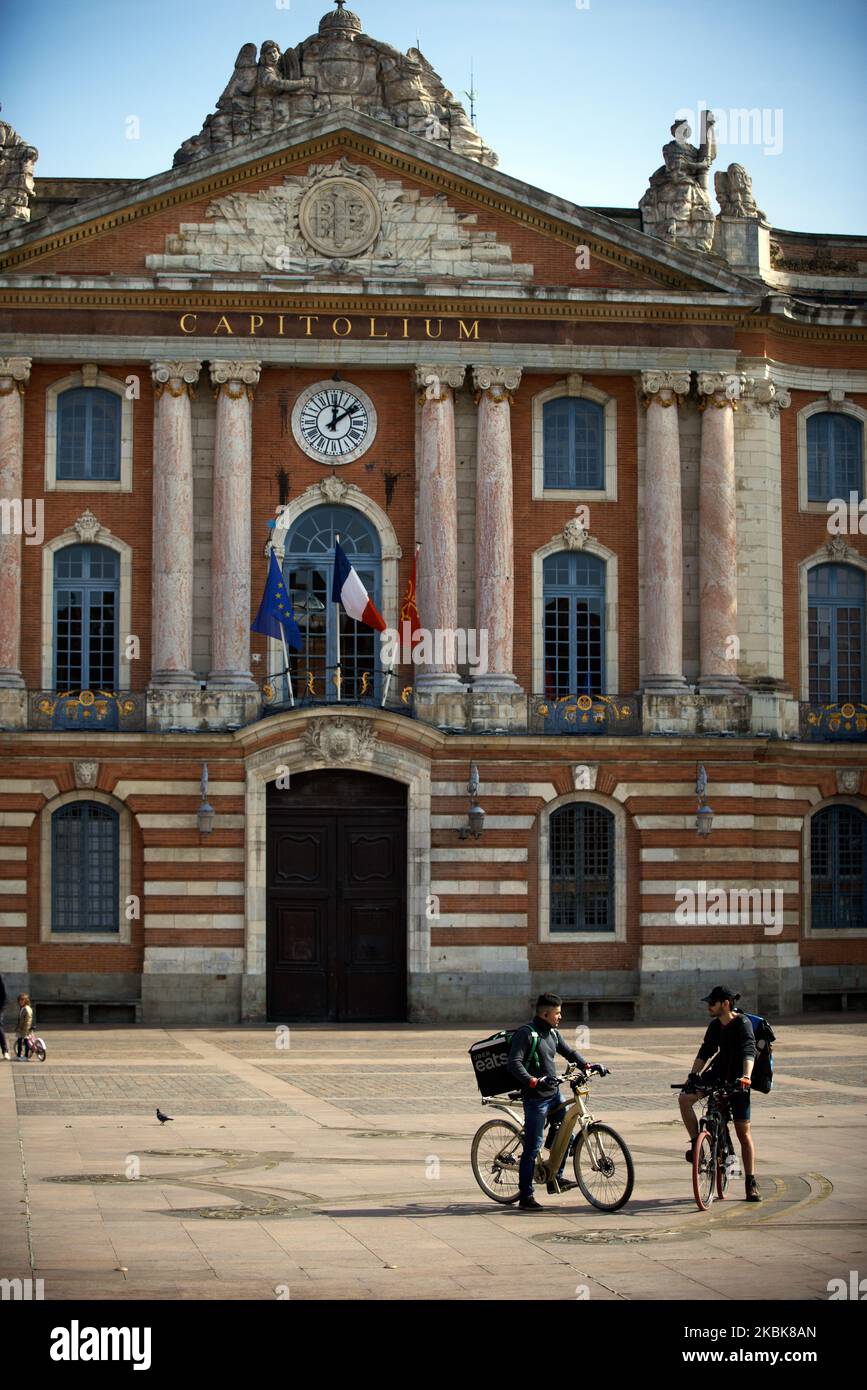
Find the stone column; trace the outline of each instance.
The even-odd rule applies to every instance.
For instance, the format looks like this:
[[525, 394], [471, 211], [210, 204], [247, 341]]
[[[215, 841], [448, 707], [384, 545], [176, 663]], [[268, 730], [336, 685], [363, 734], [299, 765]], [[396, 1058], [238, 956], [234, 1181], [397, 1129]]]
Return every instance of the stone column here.
[[23, 531], [23, 398], [32, 363], [29, 357], [0, 357], [0, 501], [6, 504], [0, 535], [0, 688], [23, 688], [24, 684], [20, 669], [22, 537]]
[[212, 361], [210, 369], [217, 401], [213, 501], [212, 598], [212, 668], [208, 680], [209, 687], [249, 690], [256, 689], [250, 669], [252, 407], [253, 389], [260, 379], [261, 363], [248, 361]]
[[478, 631], [477, 650], [484, 634], [487, 645], [487, 672], [475, 677], [474, 688], [494, 692], [521, 693], [513, 671], [514, 574], [514, 532], [511, 421], [512, 393], [520, 386], [521, 368], [476, 368], [473, 373], [478, 415], [476, 519], [476, 622]]
[[158, 404], [154, 448], [152, 668], [151, 685], [170, 687], [192, 685], [197, 681], [192, 669], [193, 588], [194, 549], [191, 396], [202, 366], [200, 361], [160, 361], [150, 365]]
[[[455, 424], [453, 391], [464, 383], [465, 366], [441, 365], [416, 367], [416, 378], [422, 410], [419, 458], [418, 539], [422, 547], [418, 563], [418, 588], [417, 601], [422, 624], [436, 638], [437, 632], [455, 631], [457, 627], [458, 585], [457, 568], [457, 513]], [[419, 670], [416, 677], [416, 689], [437, 692], [463, 692], [465, 688], [458, 677], [454, 651], [443, 651], [443, 662], [432, 661]]]
[[642, 372], [643, 403], [647, 413], [643, 543], [643, 574], [645, 590], [645, 691], [676, 694], [687, 689], [683, 673], [683, 575], [681, 485], [678, 410], [681, 397], [689, 391], [689, 372]]
[[734, 417], [742, 386], [740, 375], [721, 373], [700, 373], [698, 379], [702, 416], [699, 527], [700, 690], [733, 693], [741, 689], [737, 663], [739, 651], [737, 635], [738, 595], [734, 428]]

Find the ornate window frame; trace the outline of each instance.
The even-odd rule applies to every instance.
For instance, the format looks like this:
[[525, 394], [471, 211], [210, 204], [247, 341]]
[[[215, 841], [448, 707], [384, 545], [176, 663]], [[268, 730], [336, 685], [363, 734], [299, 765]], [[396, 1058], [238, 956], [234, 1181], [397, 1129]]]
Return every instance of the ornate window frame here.
[[120, 560], [120, 586], [118, 620], [118, 690], [123, 691], [131, 689], [131, 662], [125, 659], [125, 639], [131, 633], [132, 571], [133, 550], [127, 543], [112, 535], [90, 512], [86, 512], [78, 521], [43, 546], [42, 603], [42, 689], [49, 690], [54, 689], [54, 559], [58, 551], [71, 545], [87, 544], [103, 546], [118, 553]]
[[[627, 941], [627, 813], [623, 804], [610, 797], [594, 791], [581, 789], [562, 795], [546, 803], [539, 814], [538, 835], [538, 940], [562, 945], [576, 943], [623, 942]], [[550, 819], [552, 814], [569, 804], [590, 803], [601, 807], [614, 816], [614, 912], [615, 926], [613, 932], [550, 932]]]
[[[47, 802], [40, 813], [40, 898], [39, 917], [41, 942], [62, 943], [128, 945], [132, 938], [132, 921], [126, 918], [125, 903], [131, 893], [132, 873], [132, 815], [125, 803], [106, 793], [89, 788], [81, 788], [57, 796]], [[53, 932], [52, 927], [52, 819], [54, 813], [70, 803], [92, 801], [106, 805], [119, 814], [118, 929], [117, 933], [101, 932]]]
[[[281, 514], [272, 535], [273, 550], [282, 567], [287, 537], [293, 526], [308, 510], [323, 506], [341, 506], [355, 509], [367, 519], [377, 533], [380, 544], [382, 615], [389, 628], [397, 631], [400, 611], [399, 566], [403, 553], [394, 528], [387, 514], [355, 484], [346, 484], [340, 479], [329, 477], [311, 485], [302, 495], [289, 503]], [[268, 638], [268, 673], [282, 670], [284, 663], [282, 647], [278, 639]]]
[[[44, 486], [46, 491], [91, 492], [133, 492], [133, 477], [134, 401], [128, 397], [125, 383], [92, 367], [84, 367], [50, 384], [45, 391], [45, 449]], [[100, 388], [121, 397], [121, 425], [120, 480], [78, 479], [57, 479], [57, 464], [58, 398], [67, 391], [86, 386]]]
[[[803, 407], [797, 414], [797, 443], [799, 511], [817, 515], [828, 516], [828, 503], [809, 501], [807, 422], [810, 417], [819, 414], [846, 414], [858, 420], [862, 426], [862, 497], [867, 497], [867, 411], [847, 399], [832, 404], [826, 395]], [[848, 506], [848, 496], [845, 500]]]
[[[532, 500], [606, 502], [617, 500], [617, 399], [587, 383], [577, 374], [573, 374], [532, 397]], [[550, 401], [564, 397], [586, 399], [603, 407], [604, 471], [604, 487], [600, 489], [544, 489], [544, 405]]]
[[861, 571], [867, 576], [867, 559], [845, 544], [842, 537], [833, 539], [843, 542], [839, 547], [840, 554], [836, 555], [826, 547], [801, 561], [799, 565], [799, 627], [800, 649], [799, 671], [800, 681], [800, 700], [805, 703], [810, 701], [809, 680], [809, 572], [822, 564], [849, 565]]
[[[619, 694], [619, 579], [617, 555], [589, 534], [583, 541], [583, 548], [589, 554], [601, 559], [605, 565], [605, 694]], [[544, 561], [552, 555], [571, 549], [566, 536], [562, 532], [532, 554], [532, 693], [544, 694]]]
[[802, 839], [802, 871], [801, 918], [803, 926], [803, 938], [815, 941], [864, 940], [867, 936], [867, 928], [814, 930], [812, 926], [812, 888], [811, 835], [812, 819], [818, 812], [840, 806], [849, 806], [867, 816], [867, 800], [858, 796], [838, 794], [815, 803], [803, 818]]

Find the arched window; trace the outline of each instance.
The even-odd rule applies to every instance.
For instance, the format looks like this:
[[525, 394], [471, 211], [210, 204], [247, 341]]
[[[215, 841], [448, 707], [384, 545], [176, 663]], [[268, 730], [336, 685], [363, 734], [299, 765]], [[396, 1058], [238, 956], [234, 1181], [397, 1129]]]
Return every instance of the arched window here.
[[102, 690], [111, 691], [117, 688], [118, 657], [119, 557], [116, 552], [101, 546], [71, 545], [56, 552], [54, 579], [55, 610], [54, 623], [54, 660], [55, 685], [58, 691]]
[[816, 813], [811, 821], [811, 930], [856, 928], [867, 929], [867, 817], [854, 807], [843, 805], [828, 807]]
[[806, 423], [808, 483], [808, 501], [821, 503], [837, 498], [849, 501], [850, 493], [855, 492], [860, 500], [863, 493], [863, 464], [862, 423], [850, 415], [837, 412], [820, 412], [810, 416]]
[[544, 694], [551, 699], [583, 694], [595, 695], [604, 693], [605, 567], [601, 559], [585, 553], [560, 552], [544, 560]]
[[121, 464], [121, 427], [122, 401], [119, 395], [100, 388], [78, 387], [59, 394], [57, 405], [57, 479], [62, 480], [82, 480], [119, 481]]
[[605, 488], [604, 430], [604, 411], [601, 405], [586, 399], [571, 397], [563, 397], [544, 403], [543, 414], [544, 486], [548, 489], [600, 490]]
[[615, 928], [614, 911], [614, 874], [615, 828], [613, 815], [603, 807], [588, 803], [569, 803], [551, 814], [549, 827], [550, 897], [550, 932], [613, 932]]
[[850, 565], [818, 565], [810, 570], [808, 578], [808, 636], [809, 700], [815, 704], [838, 704], [848, 701], [863, 702], [865, 689], [865, 579], [863, 573]]
[[52, 932], [119, 932], [119, 816], [114, 809], [98, 802], [76, 801], [58, 809], [52, 816]]
[[353, 620], [331, 601], [336, 536], [377, 608], [382, 611], [380, 542], [373, 526], [363, 514], [349, 507], [322, 506], [306, 511], [293, 525], [286, 539], [283, 568], [304, 645], [301, 653], [290, 653], [290, 666], [296, 699], [305, 696], [337, 701], [338, 611], [340, 624], [340, 693], [343, 700], [375, 698], [380, 686], [379, 633]]

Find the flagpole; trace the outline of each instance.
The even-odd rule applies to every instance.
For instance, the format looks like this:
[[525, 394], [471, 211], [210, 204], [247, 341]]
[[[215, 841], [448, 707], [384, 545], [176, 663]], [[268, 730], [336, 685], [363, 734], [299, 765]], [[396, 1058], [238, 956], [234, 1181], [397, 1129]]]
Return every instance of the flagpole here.
[[[397, 661], [397, 657], [401, 652], [401, 637], [400, 630], [398, 630], [398, 641], [397, 652], [391, 668], [388, 673], [386, 678], [385, 691], [381, 707], [385, 707], [389, 693], [391, 681], [393, 677]], [[415, 552], [415, 560], [417, 566], [418, 551], [422, 548], [420, 543], [416, 543]], [[400, 613], [397, 620], [400, 622]], [[416, 587], [417, 585], [417, 572], [416, 574]]]
[[[342, 683], [341, 662], [341, 644], [340, 640], [341, 612], [340, 604], [336, 604], [337, 612], [336, 618], [337, 626], [337, 668], [336, 670], [337, 702], [341, 703], [341, 687]], [[339, 547], [340, 541], [340, 535], [336, 532], [336, 542]]]
[[282, 641], [290, 699], [290, 707], [294, 709], [295, 705], [288, 650], [285, 633], [282, 623], [280, 624]]

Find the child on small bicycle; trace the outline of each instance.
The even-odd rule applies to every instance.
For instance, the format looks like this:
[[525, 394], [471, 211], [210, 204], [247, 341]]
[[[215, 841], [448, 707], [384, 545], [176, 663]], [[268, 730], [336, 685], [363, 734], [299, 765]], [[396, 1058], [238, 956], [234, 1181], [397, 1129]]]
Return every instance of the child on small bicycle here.
[[[717, 986], [701, 1002], [706, 1002], [711, 1019], [701, 1046], [692, 1066], [687, 1083], [679, 1097], [681, 1116], [690, 1136], [690, 1147], [686, 1154], [687, 1162], [691, 1163], [699, 1128], [694, 1109], [701, 1097], [694, 1090], [696, 1084], [705, 1087], [713, 1082], [726, 1082], [740, 1088], [730, 1099], [729, 1103], [742, 1153], [747, 1201], [758, 1202], [762, 1200], [755, 1175], [755, 1150], [750, 1129], [750, 1077], [757, 1051], [752, 1024], [743, 1014], [734, 1012], [734, 1006], [740, 996], [724, 986]], [[712, 1058], [712, 1065], [701, 1074]]]
[[33, 1029], [33, 1010], [29, 996], [23, 993], [18, 996], [19, 1014], [16, 1030], [16, 1057], [20, 1060], [30, 1061], [31, 1048], [29, 1040]]

